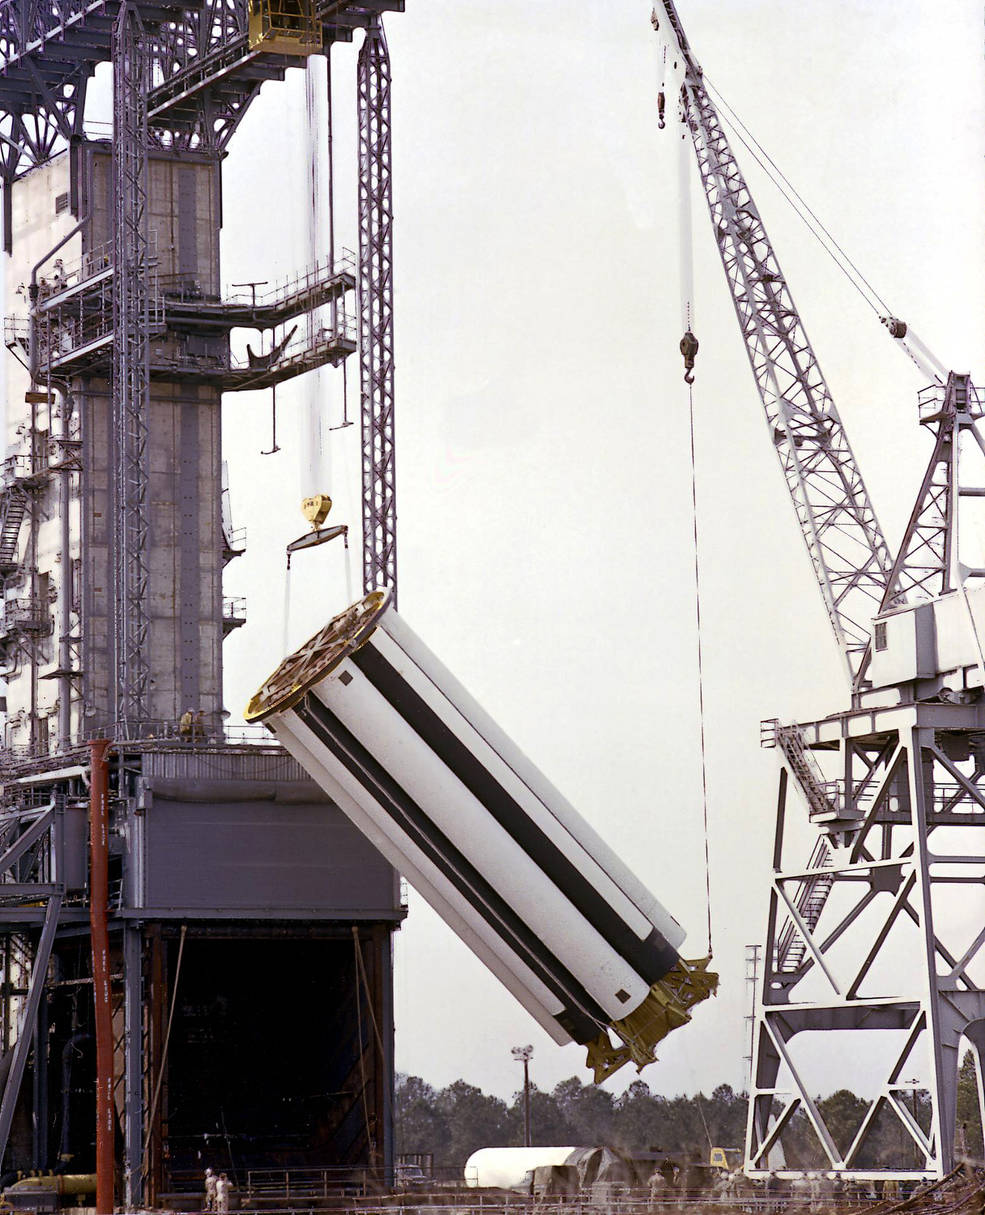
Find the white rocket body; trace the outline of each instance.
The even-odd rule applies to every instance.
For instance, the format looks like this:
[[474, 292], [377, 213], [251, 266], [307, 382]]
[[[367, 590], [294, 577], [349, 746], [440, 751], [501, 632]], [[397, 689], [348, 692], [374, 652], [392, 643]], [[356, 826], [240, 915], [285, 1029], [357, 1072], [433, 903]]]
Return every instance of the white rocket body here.
[[259, 717], [392, 864], [398, 869], [557, 1042], [591, 1042], [611, 1024], [639, 1007], [659, 980], [675, 967], [684, 934], [680, 926], [483, 711], [384, 599], [370, 633], [356, 648], [346, 647], [327, 672], [313, 679], [283, 707], [264, 708], [249, 715]]

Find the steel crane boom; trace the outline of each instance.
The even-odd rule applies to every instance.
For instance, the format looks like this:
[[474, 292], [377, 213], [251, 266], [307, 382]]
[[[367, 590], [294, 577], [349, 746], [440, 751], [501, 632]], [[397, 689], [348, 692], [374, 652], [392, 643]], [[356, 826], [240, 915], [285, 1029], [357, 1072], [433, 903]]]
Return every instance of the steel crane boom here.
[[853, 687], [862, 669], [873, 617], [883, 603], [894, 564], [846, 435], [750, 191], [729, 144], [671, 0], [660, 0], [661, 14], [654, 10], [653, 23], [664, 42], [676, 81], [680, 82], [681, 118], [691, 135], [717, 243], [753, 374], [827, 613]]

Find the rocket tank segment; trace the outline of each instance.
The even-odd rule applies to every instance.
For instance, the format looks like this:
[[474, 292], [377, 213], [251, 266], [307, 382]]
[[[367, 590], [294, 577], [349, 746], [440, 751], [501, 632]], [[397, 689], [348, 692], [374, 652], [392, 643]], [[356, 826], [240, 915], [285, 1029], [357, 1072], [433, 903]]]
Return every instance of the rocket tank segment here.
[[338, 616], [280, 665], [249, 703], [246, 720], [263, 722], [350, 818], [557, 1041], [584, 1043], [597, 1082], [631, 1059], [639, 1068], [653, 1060], [655, 1043], [690, 1017], [688, 1010], [718, 986], [704, 959], [688, 963], [677, 955], [685, 935], [679, 925], [484, 712], [395, 612], [387, 592], [376, 590]]

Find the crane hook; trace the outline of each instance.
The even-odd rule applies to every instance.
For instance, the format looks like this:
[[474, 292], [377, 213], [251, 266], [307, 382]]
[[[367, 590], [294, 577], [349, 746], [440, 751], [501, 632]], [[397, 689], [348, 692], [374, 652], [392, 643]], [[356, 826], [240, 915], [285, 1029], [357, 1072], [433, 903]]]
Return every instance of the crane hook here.
[[658, 126], [660, 130], [664, 130], [666, 126], [665, 115], [665, 95], [662, 89], [658, 94]]
[[685, 372], [684, 379], [687, 384], [693, 384], [694, 380], [693, 370], [699, 346], [698, 340], [689, 328], [680, 341], [680, 350], [684, 359]]

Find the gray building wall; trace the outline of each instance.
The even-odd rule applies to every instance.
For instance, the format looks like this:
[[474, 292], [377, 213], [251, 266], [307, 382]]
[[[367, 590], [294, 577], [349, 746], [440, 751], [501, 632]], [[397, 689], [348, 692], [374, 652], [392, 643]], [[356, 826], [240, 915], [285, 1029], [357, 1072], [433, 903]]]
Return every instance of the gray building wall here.
[[[215, 388], [156, 378], [151, 383], [149, 498], [149, 643], [151, 676], [148, 700], [149, 717], [163, 732], [174, 727], [186, 709], [202, 710], [210, 733], [220, 733], [222, 708], [221, 648], [222, 644], [221, 395]], [[113, 514], [109, 475], [113, 447], [111, 402], [106, 381], [88, 381], [81, 392], [85, 475], [82, 525], [88, 536], [83, 549], [86, 729], [91, 731], [113, 720], [112, 674], [114, 667], [112, 536]], [[149, 168], [149, 234], [154, 279], [159, 291], [182, 289], [219, 295], [220, 170], [214, 161], [185, 154], [180, 157], [153, 156]], [[86, 188], [90, 217], [83, 235], [84, 250], [91, 255], [110, 245], [113, 219], [112, 163], [108, 151], [97, 144], [88, 151]], [[158, 333], [151, 341], [152, 362], [175, 352], [175, 336]]]

